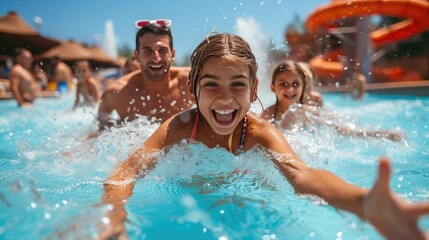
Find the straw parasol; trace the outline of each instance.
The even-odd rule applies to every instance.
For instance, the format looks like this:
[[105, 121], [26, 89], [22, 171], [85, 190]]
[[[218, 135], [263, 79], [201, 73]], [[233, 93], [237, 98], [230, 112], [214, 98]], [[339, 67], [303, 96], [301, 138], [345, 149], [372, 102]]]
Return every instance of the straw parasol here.
[[65, 41], [58, 45], [41, 54], [36, 56], [35, 59], [38, 61], [45, 61], [53, 57], [58, 57], [70, 65], [77, 61], [84, 60], [88, 60], [93, 68], [112, 67], [117, 67], [118, 65], [106, 54], [98, 46], [94, 46], [89, 48], [79, 43], [72, 40], [68, 40], [70, 41]]
[[14, 11], [10, 11], [8, 14], [0, 18], [0, 55], [12, 55], [15, 48], [20, 48], [20, 47], [29, 49], [33, 54], [37, 54], [45, 51], [59, 44], [61, 41], [51, 38], [45, 37], [41, 35], [35, 30], [31, 27]]
[[60, 44], [39, 55], [38, 54], [35, 58], [36, 60], [41, 61], [47, 60], [54, 57], [58, 57], [62, 59], [64, 61], [72, 61], [87, 60], [91, 57], [91, 53], [81, 44], [72, 40], [68, 40], [68, 41], [61, 42]]
[[93, 66], [104, 67], [119, 67], [120, 65], [104, 52], [99, 46], [95, 45], [88, 47], [88, 49], [91, 53], [90, 61]]

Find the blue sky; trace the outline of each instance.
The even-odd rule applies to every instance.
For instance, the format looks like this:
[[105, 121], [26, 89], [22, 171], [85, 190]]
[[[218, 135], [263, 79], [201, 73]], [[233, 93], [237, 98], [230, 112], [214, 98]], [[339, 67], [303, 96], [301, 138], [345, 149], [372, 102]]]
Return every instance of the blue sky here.
[[328, 3], [329, 0], [294, 1], [290, 0], [261, 0], [257, 1], [215, 0], [186, 0], [166, 1], [154, 0], [150, 1], [144, 0], [77, 0], [69, 1], [47, 0], [1, 0], [0, 16], [6, 15], [9, 10], [14, 10], [28, 23], [33, 27], [36, 26], [33, 20], [35, 16], [39, 16], [43, 22], [39, 31], [43, 35], [64, 40], [70, 39], [89, 44], [103, 44], [101, 36], [105, 33], [105, 21], [112, 20], [116, 41], [119, 46], [127, 45], [134, 50], [136, 29], [134, 25], [135, 20], [144, 19], [168, 18], [172, 20], [172, 29], [174, 37], [174, 43], [176, 50], [176, 58], [182, 58], [188, 55], [213, 28], [217, 32], [225, 32], [236, 33], [236, 27], [238, 19], [245, 20], [247, 24], [244, 28], [253, 29], [269, 40], [274, 40], [275, 46], [282, 47], [285, 27], [291, 22], [297, 13], [300, 17], [301, 21], [305, 21], [306, 17], [318, 6]]

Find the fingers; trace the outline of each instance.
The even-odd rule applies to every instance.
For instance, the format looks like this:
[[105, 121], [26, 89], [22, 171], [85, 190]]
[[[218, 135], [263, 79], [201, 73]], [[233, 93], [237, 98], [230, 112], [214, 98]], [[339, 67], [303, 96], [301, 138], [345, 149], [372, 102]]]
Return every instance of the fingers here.
[[390, 162], [388, 158], [384, 156], [383, 155], [380, 159], [379, 163], [379, 167], [377, 183], [375, 183], [384, 189], [389, 189], [390, 175], [391, 173]]
[[420, 217], [422, 215], [429, 214], [429, 202], [423, 202], [419, 203], [413, 203], [408, 210], [409, 214], [413, 215], [416, 218]]

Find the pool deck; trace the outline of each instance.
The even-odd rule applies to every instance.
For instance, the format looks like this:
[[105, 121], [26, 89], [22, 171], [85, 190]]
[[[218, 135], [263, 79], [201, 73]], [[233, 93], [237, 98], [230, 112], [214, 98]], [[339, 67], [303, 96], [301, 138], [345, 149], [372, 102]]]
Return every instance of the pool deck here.
[[[38, 97], [45, 98], [55, 98], [59, 96], [59, 94], [58, 92], [48, 91], [42, 91]], [[0, 92], [0, 100], [7, 100], [14, 99], [13, 94], [10, 92]]]
[[[383, 94], [402, 94], [420, 96], [429, 96], [429, 80], [424, 80], [420, 81], [396, 82], [374, 83], [366, 83], [366, 92], [370, 93]], [[326, 92], [348, 92], [348, 89], [344, 86], [319, 86], [314, 89], [323, 93]]]

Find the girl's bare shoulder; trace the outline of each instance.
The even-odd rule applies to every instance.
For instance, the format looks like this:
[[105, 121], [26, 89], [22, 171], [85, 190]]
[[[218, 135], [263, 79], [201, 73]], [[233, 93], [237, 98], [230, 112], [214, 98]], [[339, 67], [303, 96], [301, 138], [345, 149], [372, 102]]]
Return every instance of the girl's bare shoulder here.
[[195, 117], [196, 113], [195, 109], [187, 110], [173, 116], [160, 125], [155, 131], [145, 142], [144, 146], [154, 149], [161, 149], [168, 146], [179, 143], [183, 140], [185, 140], [190, 137], [193, 125], [193, 121], [195, 121]]
[[274, 138], [278, 138], [283, 136], [279, 130], [271, 123], [269, 122], [265, 119], [253, 113], [250, 113], [247, 115], [248, 119], [248, 132], [252, 139], [258, 143], [265, 145], [266, 144], [262, 144], [267, 141], [271, 141]]

